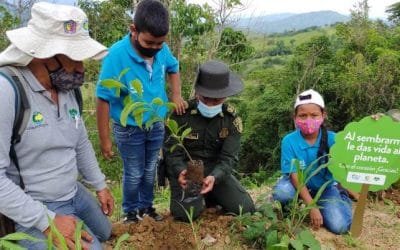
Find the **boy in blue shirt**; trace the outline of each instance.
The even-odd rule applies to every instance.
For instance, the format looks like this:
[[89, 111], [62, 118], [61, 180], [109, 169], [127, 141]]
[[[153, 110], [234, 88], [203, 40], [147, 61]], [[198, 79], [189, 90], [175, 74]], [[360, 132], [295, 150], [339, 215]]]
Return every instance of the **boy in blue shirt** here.
[[[329, 148], [333, 145], [334, 141], [335, 133], [327, 130], [323, 123], [326, 118], [325, 104], [322, 95], [311, 89], [302, 93], [296, 98], [294, 119], [297, 129], [284, 137], [282, 141], [281, 154], [281, 168], [283, 176], [278, 182], [274, 188], [273, 195], [274, 200], [280, 201], [284, 205], [288, 203], [293, 199], [299, 184], [298, 176], [293, 162], [294, 158], [300, 162], [300, 168], [304, 169], [311, 165], [315, 160], [320, 159], [319, 162], [314, 164], [308, 172], [310, 174], [314, 172], [320, 165], [328, 162], [328, 158]], [[339, 187], [334, 181], [331, 173], [327, 168], [323, 168], [305, 184], [307, 185], [299, 191], [299, 196], [306, 204], [310, 204], [313, 198], [323, 184], [329, 181], [332, 182], [326, 187], [317, 203], [318, 207], [312, 208], [309, 213], [312, 225], [314, 229], [318, 229], [323, 225], [330, 231], [337, 234], [346, 233], [350, 228], [352, 221], [351, 202], [346, 191]]]
[[[129, 116], [127, 126], [123, 127], [120, 123], [121, 112], [124, 106], [123, 101], [127, 94], [116, 97], [114, 89], [108, 89], [98, 84], [105, 79], [117, 79], [120, 73], [125, 69], [130, 69], [120, 80], [133, 94], [135, 90], [130, 87], [130, 81], [137, 79], [143, 84], [143, 97], [146, 102], [150, 102], [157, 97], [161, 98], [164, 102], [168, 101], [165, 83], [166, 74], [168, 74], [171, 92], [171, 99], [176, 105], [176, 113], [181, 114], [184, 110], [184, 101], [181, 96], [181, 92], [179, 72], [179, 63], [170, 51], [165, 42], [169, 29], [169, 14], [163, 4], [156, 0], [145, 0], [140, 2], [137, 7], [133, 23], [130, 27], [130, 33], [119, 41], [112, 45], [107, 56], [103, 61], [100, 75], [96, 90], [97, 100], [97, 122], [102, 153], [108, 159], [113, 156], [111, 139], [109, 133], [109, 115], [113, 121], [113, 132], [115, 141], [123, 161], [123, 210], [126, 215], [125, 222], [135, 222], [147, 215], [157, 220], [162, 220], [161, 216], [156, 213], [152, 205], [154, 196], [153, 191], [155, 172], [158, 155], [163, 143], [164, 133], [164, 124], [160, 122], [154, 123], [149, 129], [145, 129], [144, 125], [149, 118], [149, 114], [144, 115], [143, 124], [138, 124]], [[167, 109], [160, 109], [158, 115], [165, 118]]]

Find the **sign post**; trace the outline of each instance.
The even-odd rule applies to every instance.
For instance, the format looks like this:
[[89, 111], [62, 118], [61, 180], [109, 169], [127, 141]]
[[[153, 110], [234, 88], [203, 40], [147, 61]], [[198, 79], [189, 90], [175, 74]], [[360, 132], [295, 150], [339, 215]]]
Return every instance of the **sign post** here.
[[368, 191], [377, 191], [387, 189], [392, 184], [398, 180], [400, 176], [400, 123], [393, 121], [389, 116], [384, 116], [376, 120], [369, 117], [364, 117], [361, 121], [348, 124], [343, 131], [339, 132], [335, 138], [335, 143], [331, 149], [332, 158], [328, 167], [335, 179], [344, 187], [355, 192], [361, 192], [353, 218], [351, 230], [352, 235], [357, 237], [361, 234], [362, 228], [364, 210]]

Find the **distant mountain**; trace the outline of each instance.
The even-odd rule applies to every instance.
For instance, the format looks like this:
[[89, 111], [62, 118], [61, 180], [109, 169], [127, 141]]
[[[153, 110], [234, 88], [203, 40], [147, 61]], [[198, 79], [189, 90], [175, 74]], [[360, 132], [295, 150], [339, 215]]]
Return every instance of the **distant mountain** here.
[[316, 11], [318, 12], [313, 12], [298, 14], [294, 14], [288, 13], [278, 14], [248, 18], [243, 18], [237, 22], [234, 26], [234, 28], [258, 33], [283, 33], [281, 32], [300, 30], [311, 27], [315, 26], [319, 27], [333, 24], [339, 22], [346, 22], [350, 20], [350, 17], [341, 14], [333, 11]]

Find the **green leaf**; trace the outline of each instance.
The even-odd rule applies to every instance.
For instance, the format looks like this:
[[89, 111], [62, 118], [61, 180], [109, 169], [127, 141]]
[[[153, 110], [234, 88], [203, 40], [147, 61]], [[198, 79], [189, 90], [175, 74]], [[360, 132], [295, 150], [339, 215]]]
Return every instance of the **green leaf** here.
[[164, 104], [163, 100], [161, 98], [157, 97], [158, 98], [154, 98], [151, 103], [157, 105], [159, 105], [160, 106]]
[[286, 234], [282, 236], [281, 239], [281, 243], [285, 244], [287, 247], [289, 245], [290, 239], [288, 235]]
[[49, 218], [50, 230], [52, 231], [49, 233], [53, 234], [54, 233], [58, 240], [59, 244], [59, 248], [63, 249], [64, 250], [68, 250], [68, 249], [65, 238], [64, 237], [58, 230], [55, 225], [53, 220]]
[[136, 79], [132, 81], [130, 82], [132, 83], [130, 83], [132, 87], [137, 93], [140, 96], [142, 96], [143, 92], [143, 86], [140, 80]]
[[317, 203], [321, 196], [323, 192], [329, 184], [330, 184], [334, 181], [330, 180], [332, 181], [328, 181], [323, 184], [319, 189], [317, 193], [314, 197], [311, 204], [309, 205], [315, 205]]
[[185, 129], [182, 133], [181, 137], [181, 141], [183, 141], [185, 137], [191, 133], [192, 129], [190, 128]]
[[20, 232], [16, 232], [16, 233], [9, 234], [1, 238], [0, 239], [0, 240], [15, 241], [24, 240], [35, 241], [42, 241], [39, 239], [35, 238], [28, 234]]
[[320, 244], [315, 238], [313, 234], [308, 230], [304, 230], [300, 232], [298, 237], [301, 242], [305, 245], [311, 248], [312, 247], [318, 247], [313, 249], [320, 249]]
[[75, 248], [78, 249], [82, 249], [81, 240], [81, 236], [83, 224], [83, 221], [80, 220], [77, 224], [75, 230]]
[[304, 249], [303, 244], [301, 241], [297, 240], [290, 240], [290, 245], [296, 250], [302, 250]]
[[118, 77], [118, 81], [119, 80], [128, 72], [129, 72], [130, 68], [126, 68], [124, 69], [120, 72], [120, 73]]
[[176, 135], [177, 135], [178, 129], [178, 125], [176, 121], [172, 119], [168, 119], [166, 124], [168, 128], [171, 132], [171, 134]]
[[24, 250], [26, 249], [22, 247], [15, 243], [8, 241], [0, 241], [0, 249], [4, 249], [17, 250]]
[[112, 79], [104, 79], [106, 80], [102, 80], [100, 83], [101, 86], [111, 89], [112, 88], [122, 89], [126, 89], [126, 86], [122, 83], [116, 80]]
[[122, 126], [126, 127], [129, 114], [130, 114], [137, 109], [143, 106], [144, 104], [140, 102], [131, 102], [131, 104], [127, 106], [125, 106], [121, 113], [120, 120]]
[[159, 117], [154, 117], [152, 118], [145, 123], [145, 128], [148, 129], [149, 129], [151, 125], [157, 122], [162, 122], [165, 120]]
[[141, 128], [143, 124], [143, 112], [137, 111], [135, 112], [134, 113], [134, 119], [137, 126]]
[[124, 98], [123, 103], [124, 107], [125, 107], [133, 103], [133, 101], [130, 96], [131, 95], [128, 95]]
[[245, 239], [250, 241], [255, 240], [264, 235], [265, 231], [265, 222], [261, 221], [257, 221], [259, 222], [255, 222], [251, 225], [249, 225], [243, 233], [243, 236]]
[[124, 233], [126, 234], [121, 235], [118, 239], [116, 244], [114, 248], [114, 250], [119, 250], [121, 246], [121, 244], [122, 242], [127, 240], [128, 238], [129, 240], [130, 235], [128, 233]]
[[272, 230], [274, 231], [270, 231], [266, 236], [266, 248], [269, 249], [267, 248], [271, 247], [276, 244], [279, 243], [278, 240], [278, 231], [276, 230]]
[[173, 111], [176, 107], [175, 103], [171, 102], [168, 102], [165, 104], [168, 109], [168, 111]]
[[174, 145], [170, 148], [170, 151], [171, 153], [176, 149], [177, 145], [176, 144]]

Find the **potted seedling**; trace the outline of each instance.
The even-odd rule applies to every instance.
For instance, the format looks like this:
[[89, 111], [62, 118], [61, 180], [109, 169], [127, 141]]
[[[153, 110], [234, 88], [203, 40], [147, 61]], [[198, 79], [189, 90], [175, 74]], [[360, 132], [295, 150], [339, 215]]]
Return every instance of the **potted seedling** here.
[[182, 148], [189, 160], [187, 165], [186, 174], [185, 178], [187, 182], [187, 186], [184, 191], [186, 197], [196, 197], [200, 194], [202, 187], [204, 175], [204, 165], [202, 160], [193, 160], [190, 154], [184, 145], [184, 139], [193, 131], [190, 127], [185, 129], [185, 125], [180, 127], [178, 125], [176, 121], [171, 119], [167, 119], [166, 123], [166, 127], [170, 130], [170, 139], [174, 139], [175, 144], [170, 148], [171, 153], [178, 147]]

